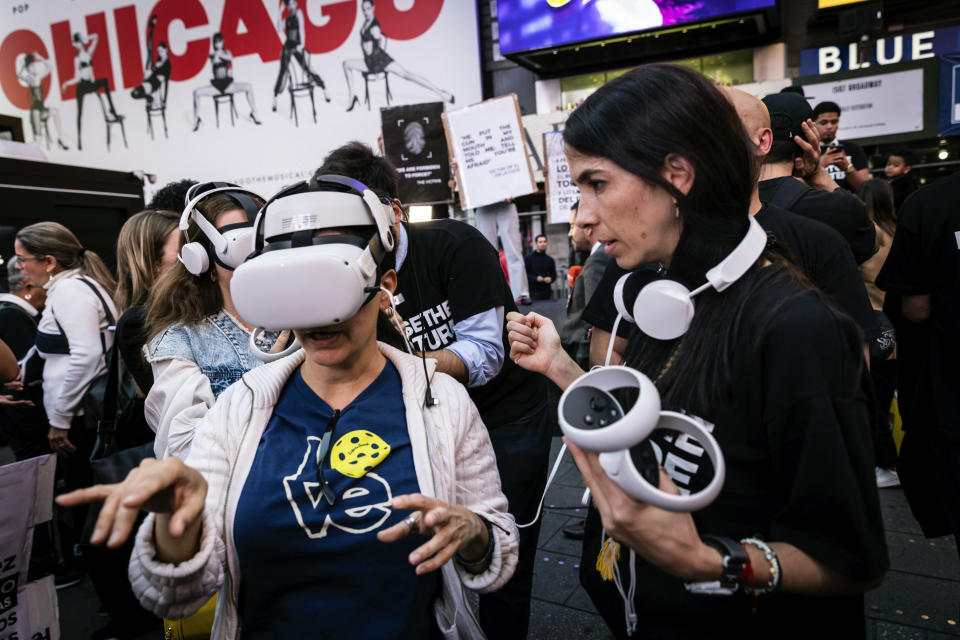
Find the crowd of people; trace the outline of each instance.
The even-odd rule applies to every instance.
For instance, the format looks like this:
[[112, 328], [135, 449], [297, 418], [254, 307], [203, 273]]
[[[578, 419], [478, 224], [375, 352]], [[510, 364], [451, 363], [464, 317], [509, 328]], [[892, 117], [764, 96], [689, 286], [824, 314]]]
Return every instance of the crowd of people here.
[[[56, 553], [58, 585], [89, 571], [111, 624], [93, 637], [135, 637], [167, 620], [210, 612], [211, 637], [526, 638], [535, 554], [556, 418], [549, 388], [567, 389], [594, 366], [624, 365], [652, 381], [663, 409], [690, 415], [717, 439], [725, 462], [725, 482], [716, 500], [694, 513], [668, 511], [633, 498], [609, 475], [599, 453], [566, 441], [591, 495], [589, 514], [575, 535], [584, 538], [579, 579], [616, 638], [716, 638], [717, 628], [772, 637], [865, 637], [863, 593], [880, 583], [889, 564], [877, 489], [901, 483], [928, 536], [960, 533], [960, 451], [956, 419], [957, 215], [960, 175], [914, 192], [909, 151], [891, 154], [882, 178], [871, 178], [861, 149], [836, 137], [841, 108], [786, 92], [762, 98], [716, 85], [685, 66], [643, 65], [605, 84], [571, 113], [563, 132], [571, 176], [581, 195], [570, 216], [570, 242], [586, 259], [573, 283], [563, 327], [535, 312], [519, 313], [517, 300], [549, 298], [557, 273], [542, 234], [525, 260], [526, 282], [501, 268], [495, 220], [488, 234], [455, 219], [409, 224], [398, 196], [398, 175], [389, 161], [356, 141], [328, 153], [311, 179], [268, 197], [226, 182], [173, 182], [126, 222], [117, 240], [117, 277], [63, 225], [41, 221], [17, 232], [7, 294], [0, 294], [1, 429], [18, 459], [58, 454], [56, 535], [41, 541]], [[118, 483], [94, 485], [90, 461], [96, 454], [89, 407], [115, 353], [139, 401], [129, 406], [145, 428], [127, 435], [127, 447], [152, 442], [153, 452]], [[630, 452], [657, 461], [660, 490], [697, 494], [719, 471], [696, 441], [661, 428]], [[687, 316], [665, 336], [624, 311], [659, 286], [673, 292], [642, 312], [664, 323], [679, 290]], [[896, 389], [906, 434], [899, 454], [886, 416]], [[754, 251], [745, 249], [759, 227], [767, 238]], [[480, 592], [476, 615], [464, 590]]]

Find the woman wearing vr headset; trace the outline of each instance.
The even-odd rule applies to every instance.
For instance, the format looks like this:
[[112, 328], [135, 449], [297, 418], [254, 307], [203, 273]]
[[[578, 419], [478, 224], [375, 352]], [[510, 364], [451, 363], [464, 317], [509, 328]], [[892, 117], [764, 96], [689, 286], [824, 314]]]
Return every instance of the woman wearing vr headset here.
[[[652, 379], [663, 408], [699, 417], [719, 444], [726, 462], [725, 482], [714, 502], [692, 514], [667, 511], [630, 497], [603, 468], [599, 454], [568, 443], [594, 499], [587, 523], [580, 579], [617, 638], [711, 638], [737, 631], [764, 637], [864, 637], [863, 592], [879, 584], [888, 564], [873, 469], [870, 419], [860, 338], [854, 323], [808, 286], [773, 244], [760, 241], [747, 214], [756, 167], [751, 145], [733, 108], [707, 79], [692, 70], [670, 65], [649, 65], [634, 70], [602, 86], [568, 118], [564, 135], [571, 174], [581, 193], [580, 216], [623, 269], [658, 263], [666, 274], [638, 305], [625, 301], [637, 323], [625, 354], [625, 364]], [[659, 488], [669, 494], [697, 494], [714, 478], [713, 466], [696, 440], [659, 429], [629, 455], [639, 468], [649, 445], [659, 464]], [[521, 366], [540, 371], [566, 389], [584, 372], [563, 352], [555, 327], [545, 318], [534, 313], [510, 318], [511, 357]], [[722, 263], [721, 280], [731, 268], [741, 271], [721, 286], [714, 284], [715, 268]], [[649, 268], [633, 277], [653, 279], [657, 271]], [[608, 538], [601, 553], [602, 528]]]
[[[293, 326], [302, 350], [250, 372], [218, 399], [198, 430], [186, 465], [176, 458], [145, 462], [120, 485], [89, 488], [64, 499], [69, 503], [106, 498], [92, 541], [113, 546], [126, 537], [139, 510], [153, 511], [139, 532], [130, 572], [140, 599], [167, 617], [182, 617], [219, 591], [213, 638], [290, 638], [298, 637], [483, 638], [462, 590], [493, 591], [509, 579], [516, 564], [517, 530], [499, 483], [492, 446], [468, 392], [451, 377], [435, 371], [436, 361], [426, 362], [389, 344], [404, 344], [390, 321], [396, 277], [389, 209], [361, 184], [339, 176], [322, 176], [318, 184], [270, 201], [263, 211], [266, 241], [235, 274], [233, 287], [238, 306], [272, 303], [256, 316], [266, 322]], [[311, 273], [329, 304], [291, 303], [276, 289], [276, 272]], [[311, 230], [270, 234], [298, 216], [320, 220]], [[332, 178], [358, 185], [350, 194], [328, 191]], [[440, 403], [425, 401], [432, 393]]]
[[[253, 222], [262, 200], [255, 194], [225, 183], [196, 184], [190, 191], [180, 226], [186, 236], [178, 261], [160, 275], [151, 289], [145, 307], [146, 360], [151, 365], [154, 381], [145, 403], [145, 413], [148, 423], [156, 431], [155, 450], [159, 458], [175, 455], [186, 457], [196, 424], [223, 391], [260, 362], [250, 344], [250, 328], [237, 311], [230, 292], [230, 281], [234, 270], [252, 249]], [[265, 350], [272, 348], [274, 335], [258, 343]], [[215, 245], [225, 248], [227, 255], [216, 250]]]

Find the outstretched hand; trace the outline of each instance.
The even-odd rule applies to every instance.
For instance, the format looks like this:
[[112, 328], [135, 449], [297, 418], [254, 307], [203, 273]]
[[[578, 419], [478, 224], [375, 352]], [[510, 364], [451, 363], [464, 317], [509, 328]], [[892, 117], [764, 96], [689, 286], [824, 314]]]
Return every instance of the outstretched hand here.
[[151, 458], [143, 460], [139, 466], [131, 471], [120, 484], [98, 485], [61, 495], [55, 501], [61, 506], [67, 507], [99, 501], [103, 504], [90, 540], [91, 544], [105, 544], [111, 548], [119, 547], [126, 541], [141, 510], [161, 514], [157, 521], [158, 549], [162, 552], [161, 538], [168, 537], [160, 532], [164, 527], [171, 538], [181, 538], [188, 529], [198, 533], [207, 491], [207, 483], [199, 472], [183, 463], [179, 458], [171, 457], [161, 461]]
[[380, 542], [394, 542], [416, 533], [431, 538], [416, 549], [409, 555], [409, 562], [416, 567], [416, 574], [421, 575], [438, 570], [459, 551], [463, 558], [469, 559], [481, 557], [489, 544], [487, 528], [476, 514], [464, 507], [450, 504], [418, 494], [396, 496], [392, 502], [392, 508], [399, 510], [412, 510], [413, 524], [405, 520], [377, 533]]

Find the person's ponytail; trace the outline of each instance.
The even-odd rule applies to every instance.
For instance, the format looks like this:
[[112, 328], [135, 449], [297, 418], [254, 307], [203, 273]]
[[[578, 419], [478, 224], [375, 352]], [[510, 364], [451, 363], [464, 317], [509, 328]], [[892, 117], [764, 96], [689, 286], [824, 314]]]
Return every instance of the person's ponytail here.
[[79, 265], [80, 273], [96, 281], [114, 299], [116, 290], [116, 282], [109, 270], [101, 258], [93, 251], [82, 248], [78, 259]]

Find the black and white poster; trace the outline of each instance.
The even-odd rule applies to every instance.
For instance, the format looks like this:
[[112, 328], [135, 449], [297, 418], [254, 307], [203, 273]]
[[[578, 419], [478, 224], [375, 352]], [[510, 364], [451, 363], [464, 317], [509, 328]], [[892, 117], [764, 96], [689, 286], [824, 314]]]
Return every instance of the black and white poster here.
[[384, 155], [391, 160], [400, 175], [399, 196], [403, 204], [431, 204], [452, 202], [452, 193], [448, 183], [450, 175], [448, 153], [442, 119], [444, 102], [433, 102], [384, 108], [381, 114]]

